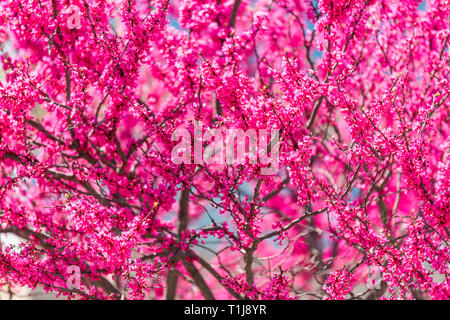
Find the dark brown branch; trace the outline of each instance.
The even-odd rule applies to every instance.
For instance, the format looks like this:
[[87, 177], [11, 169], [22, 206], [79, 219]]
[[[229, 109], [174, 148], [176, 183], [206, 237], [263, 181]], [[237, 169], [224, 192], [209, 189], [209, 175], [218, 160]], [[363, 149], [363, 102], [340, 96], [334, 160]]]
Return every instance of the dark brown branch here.
[[[181, 238], [182, 233], [187, 229], [188, 223], [188, 215], [189, 193], [189, 189], [184, 189], [181, 193], [179, 204], [179, 208], [178, 217], [179, 221], [178, 228], [178, 237]], [[178, 279], [179, 275], [177, 270], [169, 270], [167, 276], [166, 282], [167, 286], [166, 295], [166, 300], [174, 300], [176, 296], [176, 291], [178, 283]], [[180, 257], [177, 251], [173, 258], [176, 263]]]
[[194, 264], [183, 259], [183, 265], [190, 275], [194, 282], [197, 286], [205, 299], [210, 300], [215, 300], [215, 299], [210, 289], [207, 285], [204, 279], [200, 273], [194, 265]]
[[236, 23], [237, 14], [239, 10], [239, 8], [241, 4], [241, 0], [235, 0], [230, 17], [229, 24], [231, 28], [234, 28]]

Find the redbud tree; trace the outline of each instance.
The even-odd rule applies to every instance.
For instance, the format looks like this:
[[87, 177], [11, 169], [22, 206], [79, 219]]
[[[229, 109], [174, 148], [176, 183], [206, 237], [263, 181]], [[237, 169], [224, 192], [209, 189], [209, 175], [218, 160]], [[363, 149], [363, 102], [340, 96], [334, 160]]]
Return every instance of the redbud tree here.
[[[37, 288], [75, 299], [450, 299], [450, 166], [449, 39], [450, 3], [446, 0], [350, 0], [182, 0], [0, 0], [1, 83], [0, 94], [0, 285], [13, 291], [22, 287]], [[209, 129], [278, 130], [279, 142], [268, 152], [277, 152], [277, 172], [263, 174], [267, 164], [253, 159], [249, 151], [244, 161], [233, 163], [193, 162], [174, 163], [173, 153], [194, 158], [194, 143], [174, 152], [177, 130], [195, 131], [194, 123], [201, 124], [200, 136]], [[201, 152], [209, 144], [204, 139], [196, 148]]]

